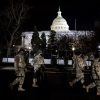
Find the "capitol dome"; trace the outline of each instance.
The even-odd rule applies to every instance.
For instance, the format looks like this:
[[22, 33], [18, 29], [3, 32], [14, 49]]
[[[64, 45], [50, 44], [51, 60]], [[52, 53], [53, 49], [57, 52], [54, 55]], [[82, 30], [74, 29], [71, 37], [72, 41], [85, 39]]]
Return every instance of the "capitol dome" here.
[[61, 12], [59, 7], [58, 15], [53, 21], [52, 25], [51, 26], [51, 30], [54, 30], [56, 32], [68, 32], [69, 31], [69, 27], [66, 20], [62, 17]]

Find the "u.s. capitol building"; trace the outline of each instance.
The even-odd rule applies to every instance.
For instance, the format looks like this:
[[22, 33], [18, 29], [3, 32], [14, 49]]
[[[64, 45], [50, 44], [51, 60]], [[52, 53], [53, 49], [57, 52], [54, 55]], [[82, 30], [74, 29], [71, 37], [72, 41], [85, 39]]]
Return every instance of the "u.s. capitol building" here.
[[[76, 39], [80, 36], [87, 36], [91, 37], [95, 34], [94, 33], [93, 31], [81, 31], [73, 30], [69, 30], [69, 26], [67, 22], [63, 17], [61, 13], [61, 12], [60, 8], [59, 8], [57, 17], [54, 19], [50, 28], [50, 30], [46, 31], [40, 31], [38, 32], [41, 37], [42, 32], [43, 33], [45, 33], [47, 42], [48, 42], [48, 37], [49, 39], [48, 35], [49, 37], [51, 30], [55, 31], [56, 33], [56, 35], [58, 38], [64, 35], [66, 35], [72, 38], [76, 38]], [[23, 32], [22, 35], [22, 47], [27, 48], [27, 49], [31, 48], [31, 44], [32, 34], [33, 36], [34, 32]]]

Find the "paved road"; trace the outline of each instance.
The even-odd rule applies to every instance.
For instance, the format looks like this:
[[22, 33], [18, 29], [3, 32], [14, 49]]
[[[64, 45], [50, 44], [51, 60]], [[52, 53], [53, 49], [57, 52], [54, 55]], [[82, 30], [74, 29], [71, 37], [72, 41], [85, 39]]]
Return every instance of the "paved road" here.
[[45, 79], [40, 85], [40, 87], [36, 88], [31, 87], [32, 82], [32, 78], [31, 73], [28, 72], [26, 75], [26, 77], [24, 87], [27, 90], [24, 92], [18, 92], [17, 89], [17, 84], [14, 88], [14, 90], [11, 90], [9, 87], [10, 82], [12, 82], [15, 78], [14, 70], [9, 70], [5, 69], [7, 70], [0, 70], [0, 97], [3, 97], [3, 100], [5, 100], [7, 98], [10, 100], [21, 100], [25, 99], [30, 100], [40, 100], [38, 99], [47, 100], [87, 100], [85, 99], [90, 100], [96, 100], [96, 99], [100, 100], [100, 99], [97, 95], [96, 97], [96, 90], [95, 88], [90, 91], [91, 92], [87, 94], [85, 90], [81, 88], [81, 84], [79, 83], [75, 84], [73, 88], [69, 87], [69, 84], [68, 86], [67, 81], [64, 73], [59, 72], [57, 73], [51, 73], [47, 72], [45, 75]]

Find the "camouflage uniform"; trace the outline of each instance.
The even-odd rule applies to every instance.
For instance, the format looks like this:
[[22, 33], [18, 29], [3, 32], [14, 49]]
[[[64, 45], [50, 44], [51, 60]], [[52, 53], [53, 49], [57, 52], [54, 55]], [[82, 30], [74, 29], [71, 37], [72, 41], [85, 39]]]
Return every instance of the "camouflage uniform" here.
[[93, 82], [87, 86], [86, 87], [86, 91], [89, 92], [89, 88], [94, 88], [96, 85], [97, 89], [97, 95], [100, 95], [100, 60], [99, 62], [100, 58], [96, 58], [93, 63], [92, 70], [92, 75], [94, 82]]
[[72, 85], [76, 83], [76, 82], [81, 81], [82, 85], [84, 82], [84, 72], [83, 72], [85, 65], [86, 67], [86, 63], [87, 57], [84, 58], [84, 59], [80, 56], [82, 55], [77, 55], [79, 56], [75, 55], [73, 57], [74, 63], [73, 67], [75, 68], [76, 72], [76, 78], [71, 82], [69, 82], [70, 86], [74, 86]]
[[20, 91], [24, 91], [24, 89], [22, 87], [24, 82], [25, 76], [25, 69], [26, 65], [24, 57], [23, 51], [22, 51], [17, 55], [15, 57], [14, 65], [17, 78], [13, 81], [14, 82], [10, 84], [13, 86], [17, 84], [18, 83], [19, 83], [18, 90]]
[[34, 58], [33, 62], [34, 72], [33, 84], [32, 85], [33, 87], [37, 87], [36, 83], [37, 81], [37, 71], [42, 67], [40, 66], [44, 65], [44, 58], [40, 55], [43, 53], [39, 52]]

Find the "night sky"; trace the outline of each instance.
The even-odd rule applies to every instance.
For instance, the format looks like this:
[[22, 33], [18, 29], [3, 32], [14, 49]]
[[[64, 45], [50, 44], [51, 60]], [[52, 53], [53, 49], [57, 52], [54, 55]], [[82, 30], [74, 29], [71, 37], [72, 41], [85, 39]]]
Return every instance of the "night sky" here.
[[[36, 25], [38, 30], [40, 31], [43, 30], [50, 30], [50, 27], [54, 18], [56, 18], [59, 5], [61, 7], [62, 15], [66, 20], [69, 25], [70, 30], [74, 30], [75, 28], [75, 18], [77, 23], [77, 30], [94, 30], [94, 23], [99, 20], [100, 14], [100, 4], [98, 0], [98, 2], [95, 0], [94, 1], [90, 0], [25, 0], [28, 5], [32, 7], [32, 8], [28, 13], [28, 17], [27, 21], [24, 22], [24, 30], [34, 31], [33, 30], [34, 25]], [[6, 7], [6, 6], [9, 1], [10, 0], [0, 0], [1, 4], [0, 2], [0, 11], [3, 11]]]

